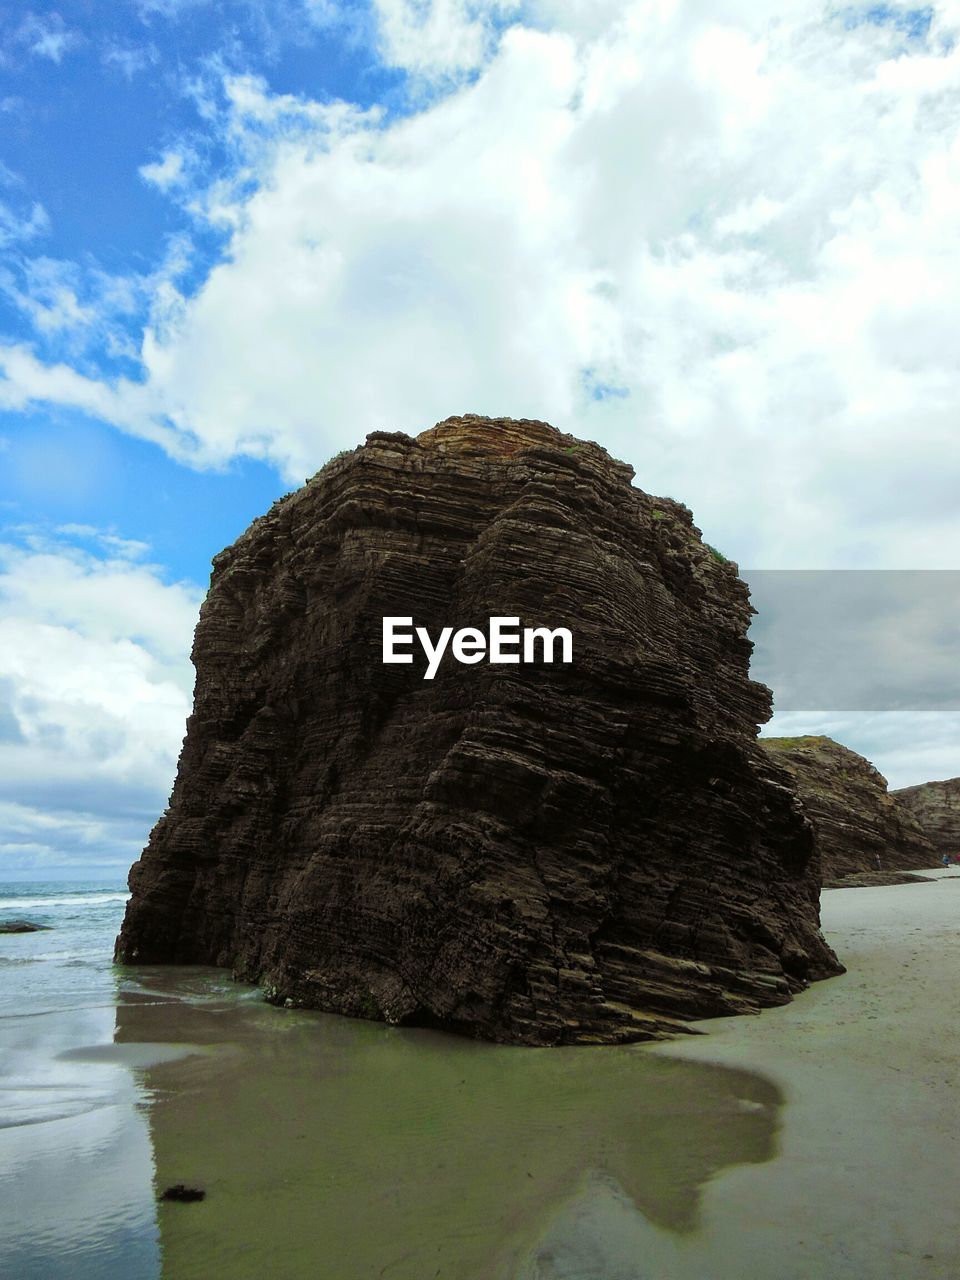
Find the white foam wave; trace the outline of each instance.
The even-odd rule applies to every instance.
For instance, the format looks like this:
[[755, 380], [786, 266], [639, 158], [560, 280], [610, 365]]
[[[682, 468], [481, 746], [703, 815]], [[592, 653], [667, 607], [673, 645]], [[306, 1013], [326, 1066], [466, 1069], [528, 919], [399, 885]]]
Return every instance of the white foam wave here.
[[110, 903], [125, 902], [130, 895], [126, 893], [107, 892], [43, 898], [22, 898], [14, 897], [0, 898], [0, 910], [33, 910], [53, 907], [99, 905]]

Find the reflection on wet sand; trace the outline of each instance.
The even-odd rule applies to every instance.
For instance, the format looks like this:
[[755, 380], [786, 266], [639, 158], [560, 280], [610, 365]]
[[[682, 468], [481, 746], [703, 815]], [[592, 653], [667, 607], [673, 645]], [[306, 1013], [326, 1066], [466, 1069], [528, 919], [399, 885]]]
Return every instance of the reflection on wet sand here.
[[149, 1114], [159, 1188], [180, 1182], [207, 1190], [202, 1204], [159, 1206], [164, 1272], [171, 1280], [323, 1276], [325, 1280], [391, 1277], [395, 1280], [510, 1278], [559, 1209], [599, 1176], [661, 1230], [683, 1234], [697, 1229], [700, 1189], [713, 1174], [734, 1164], [769, 1160], [774, 1153], [781, 1098], [776, 1086], [754, 1074], [650, 1055], [642, 1047], [544, 1050], [490, 1046], [432, 1032], [398, 1029], [320, 1014], [274, 1009], [203, 974], [139, 970], [142, 995], [126, 999], [117, 1009], [116, 1042], [128, 1044], [189, 1043], [208, 1051], [146, 1068], [143, 1079], [152, 1098]]
[[105, 998], [102, 1005], [8, 1015], [0, 1020], [0, 1277], [26, 1280], [156, 1280], [159, 1268], [150, 1140], [144, 1116], [137, 1110], [138, 1090], [122, 1059], [106, 1056], [115, 1021], [114, 1008]]

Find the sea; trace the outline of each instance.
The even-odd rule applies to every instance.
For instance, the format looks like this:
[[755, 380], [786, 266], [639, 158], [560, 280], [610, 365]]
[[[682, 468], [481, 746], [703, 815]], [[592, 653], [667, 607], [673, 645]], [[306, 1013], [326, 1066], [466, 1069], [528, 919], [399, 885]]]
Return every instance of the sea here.
[[110, 1058], [118, 1000], [133, 981], [112, 966], [112, 953], [128, 894], [123, 882], [64, 882], [0, 883], [0, 922], [21, 918], [47, 927], [38, 933], [0, 934], [0, 1276], [8, 1280], [151, 1280], [161, 1273], [150, 1138], [143, 1110], [147, 1099], [134, 1071]]
[[17, 935], [0, 934], [0, 1017], [22, 1016], [28, 1007], [34, 1014], [80, 1006], [97, 1007], [111, 1000], [117, 984], [112, 964], [113, 947], [129, 894], [123, 882], [58, 881], [52, 882], [0, 883], [0, 923], [20, 918], [48, 928], [41, 932]]
[[[644, 1045], [535, 1049], [487, 1044], [443, 1033], [267, 1005], [256, 988], [235, 983], [224, 969], [112, 965], [112, 953], [128, 893], [122, 883], [0, 883], [0, 920], [22, 918], [49, 928], [30, 934], [0, 934], [0, 1279], [5, 1280], [356, 1280], [614, 1280], [700, 1280], [705, 1273], [687, 1246], [698, 1230], [701, 1194], [726, 1168], [774, 1159], [783, 1098], [773, 1083], [750, 1072], [649, 1054]], [[160, 1192], [178, 1184], [205, 1190], [200, 1203], [163, 1203]]]

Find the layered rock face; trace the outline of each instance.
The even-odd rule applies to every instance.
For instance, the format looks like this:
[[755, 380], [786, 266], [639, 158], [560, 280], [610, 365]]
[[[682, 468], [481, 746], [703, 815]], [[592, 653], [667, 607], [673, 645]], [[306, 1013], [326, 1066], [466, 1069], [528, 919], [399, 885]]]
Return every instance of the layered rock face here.
[[[696, 1017], [743, 1012], [786, 1001], [809, 981], [841, 970], [817, 929], [820, 863], [791, 779], [756, 742], [757, 725], [770, 715], [770, 691], [748, 679], [750, 604], [737, 572], [702, 543], [686, 507], [632, 488], [633, 471], [600, 449], [538, 422], [466, 417], [449, 419], [416, 437], [378, 431], [282, 501], [218, 557], [195, 637], [196, 693], [173, 795], [130, 878], [132, 893], [116, 956], [130, 963], [200, 962], [232, 967], [237, 978], [262, 983], [270, 1000], [533, 1045], [661, 1037]], [[448, 654], [430, 681], [418, 650], [411, 666], [382, 663], [382, 620], [407, 616], [436, 639], [443, 626], [485, 628], [494, 615], [573, 632], [572, 662], [465, 665]]]
[[804, 736], [792, 738], [765, 738], [760, 741], [773, 760], [784, 766], [795, 778], [804, 808], [815, 829], [825, 887], [849, 875], [877, 870], [877, 857], [882, 871], [913, 870], [933, 866], [936, 860], [932, 846], [911, 812], [899, 803], [895, 793], [889, 793], [885, 777], [865, 758], [825, 736]]
[[952, 856], [960, 855], [960, 777], [939, 781], [935, 781], [896, 790], [891, 793], [899, 804], [910, 812], [931, 844], [938, 859], [945, 854]]

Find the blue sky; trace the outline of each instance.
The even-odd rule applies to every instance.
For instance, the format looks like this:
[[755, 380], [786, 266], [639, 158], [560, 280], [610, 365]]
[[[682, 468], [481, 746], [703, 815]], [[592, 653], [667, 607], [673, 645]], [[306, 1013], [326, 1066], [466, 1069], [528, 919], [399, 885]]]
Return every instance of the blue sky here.
[[[202, 0], [101, 5], [78, 2], [0, 10], [3, 148], [0, 198], [28, 233], [12, 239], [2, 271], [0, 333], [25, 341], [50, 362], [66, 358], [98, 373], [139, 375], [135, 347], [148, 299], [135, 291], [118, 323], [132, 350], [121, 353], [99, 332], [79, 351], [75, 334], [63, 328], [39, 331], [21, 302], [24, 294], [43, 297], [42, 276], [75, 288], [81, 306], [111, 283], [149, 275], [179, 236], [190, 237], [193, 258], [186, 286], [201, 281], [224, 250], [224, 235], [211, 234], [139, 172], [168, 145], [189, 138], [211, 173], [230, 164], [228, 150], [204, 122], [204, 102], [229, 72], [267, 74], [273, 92], [403, 107], [403, 73], [384, 66], [370, 42], [375, 34], [369, 14], [343, 6], [335, 21], [300, 3], [206, 3]], [[214, 470], [185, 468], [158, 451], [68, 407], [39, 406], [30, 414], [0, 413], [0, 436], [7, 442], [0, 488], [0, 509], [10, 521], [56, 526], [89, 520], [148, 541], [171, 574], [205, 582], [211, 557], [289, 487], [273, 466], [238, 458]]]
[[[175, 247], [189, 241], [190, 256], [178, 286], [189, 296], [227, 251], [229, 235], [205, 225], [144, 176], [142, 170], [172, 147], [190, 148], [197, 170], [214, 181], [237, 166], [235, 150], [209, 122], [229, 76], [262, 76], [271, 93], [327, 103], [343, 99], [362, 108], [378, 107], [389, 118], [409, 112], [437, 93], [438, 85], [410, 87], [405, 69], [386, 65], [379, 53], [376, 14], [365, 5], [284, 0], [268, 4], [206, 0], [147, 0], [104, 6], [86, 2], [0, 9], [3, 147], [0, 200], [21, 232], [10, 231], [0, 278], [0, 331], [7, 340], [27, 342], [42, 358], [101, 376], [143, 377], [136, 349], [149, 308], [151, 275]], [[275, 466], [240, 454], [208, 467], [184, 467], [155, 447], [124, 435], [76, 407], [39, 404], [26, 413], [0, 413], [4, 468], [0, 480], [0, 511], [10, 527], [39, 523], [50, 529], [89, 521], [148, 542], [169, 577], [206, 583], [210, 559], [295, 482]], [[68, 325], [38, 326], [28, 310], [31, 298], [47, 305], [66, 286], [78, 308], [99, 307], [111, 323], [91, 327], [81, 336]], [[112, 291], [120, 294], [118, 308], [103, 300]]]
[[[123, 873], [167, 799], [191, 693], [190, 636], [213, 556], [280, 495], [375, 427], [416, 431], [456, 411], [535, 416], [599, 441], [634, 464], [641, 487], [687, 501], [710, 543], [752, 568], [958, 569], [956, 300], [960, 295], [960, 128], [953, 105], [960, 81], [958, 4], [843, 6], [784, 0], [773, 19], [751, 0], [664, 0], [273, 0], [76, 0], [0, 8], [0, 878]], [[871, 757], [899, 785], [960, 772], [957, 716], [840, 715], [828, 708], [778, 722], [791, 732], [830, 732]]]

